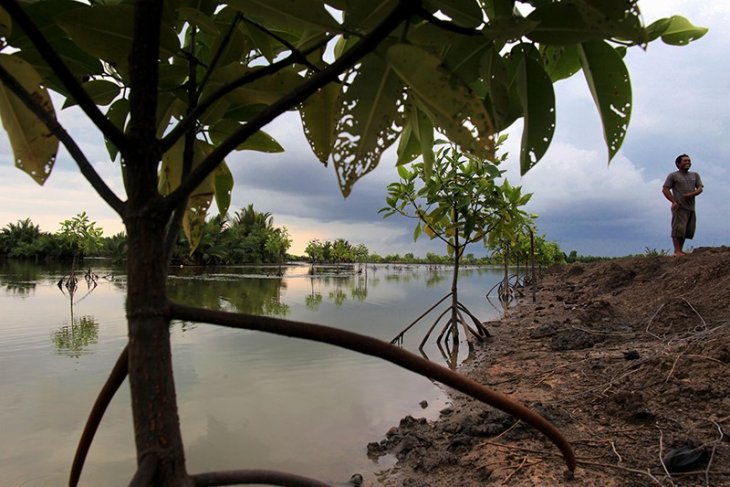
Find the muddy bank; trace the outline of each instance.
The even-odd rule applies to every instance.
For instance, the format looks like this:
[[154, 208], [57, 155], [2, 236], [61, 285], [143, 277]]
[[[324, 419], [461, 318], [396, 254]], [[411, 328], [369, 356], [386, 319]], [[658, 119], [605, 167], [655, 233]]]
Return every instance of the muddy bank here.
[[408, 417], [392, 428], [381, 442], [367, 446], [371, 455], [393, 454], [399, 461], [379, 479], [384, 486], [557, 485], [605, 486], [684, 485], [730, 486], [730, 248], [699, 248], [685, 257], [639, 257], [589, 264], [576, 264], [550, 269], [540, 281], [536, 303], [526, 300], [489, 328], [495, 336], [479, 347], [471, 360], [460, 367], [463, 373], [530, 406], [555, 424], [572, 443], [579, 462], [573, 481], [565, 480], [565, 465], [557, 449], [541, 435], [507, 415], [454, 392], [451, 405], [441, 411], [437, 422]]

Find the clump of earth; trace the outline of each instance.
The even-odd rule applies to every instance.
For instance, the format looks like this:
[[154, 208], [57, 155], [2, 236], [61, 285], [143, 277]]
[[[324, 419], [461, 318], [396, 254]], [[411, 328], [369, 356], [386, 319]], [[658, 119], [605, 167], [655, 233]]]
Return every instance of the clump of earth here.
[[684, 257], [636, 257], [586, 264], [572, 264], [548, 269], [538, 283], [535, 302], [526, 288], [526, 297], [500, 320], [489, 324], [494, 337], [478, 345], [459, 371], [487, 386], [521, 401], [551, 421], [573, 445], [578, 465], [571, 479], [558, 449], [534, 429], [500, 411], [453, 391], [450, 404], [434, 422], [408, 416], [388, 431], [382, 441], [367, 446], [372, 457], [390, 454], [398, 458], [395, 466], [379, 475], [374, 483], [389, 486], [419, 487], [495, 485], [536, 486], [730, 486], [730, 248], [699, 248]]

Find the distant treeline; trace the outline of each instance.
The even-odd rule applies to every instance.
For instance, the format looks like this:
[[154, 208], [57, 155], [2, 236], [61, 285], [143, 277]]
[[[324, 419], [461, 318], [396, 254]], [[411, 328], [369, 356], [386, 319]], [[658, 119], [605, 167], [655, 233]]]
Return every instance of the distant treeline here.
[[[192, 252], [182, 233], [173, 253], [173, 263], [193, 265], [216, 265], [277, 263], [283, 240], [284, 253], [290, 246], [285, 227], [275, 228], [271, 214], [256, 211], [250, 204], [229, 219], [214, 217], [206, 225], [206, 231], [198, 247]], [[127, 256], [127, 236], [122, 232], [106, 238], [84, 214], [60, 223], [61, 229], [57, 233], [44, 232], [28, 218], [7, 225], [0, 230], [0, 257], [15, 259], [33, 260], [38, 262], [71, 260], [75, 257], [93, 256], [122, 260]], [[350, 244], [345, 238], [322, 242], [316, 239], [309, 242], [304, 256], [286, 254], [286, 260], [324, 264], [351, 263], [385, 263], [449, 265], [453, 263], [451, 257], [430, 252], [423, 256], [418, 256], [413, 253], [381, 255], [370, 251], [364, 244]], [[611, 259], [606, 257], [580, 255], [574, 250], [567, 254], [555, 243], [538, 236], [535, 240], [535, 263], [543, 266], [562, 263], [591, 262]], [[467, 265], [503, 265], [503, 257], [499, 251], [487, 256], [477, 256], [473, 253], [464, 254], [461, 263]], [[509, 254], [511, 265], [528, 265], [530, 261], [529, 245], [525, 242], [519, 242], [511, 247]], [[647, 248], [645, 255], [663, 255], [662, 251]], [[279, 242], [278, 248], [271, 242]]]

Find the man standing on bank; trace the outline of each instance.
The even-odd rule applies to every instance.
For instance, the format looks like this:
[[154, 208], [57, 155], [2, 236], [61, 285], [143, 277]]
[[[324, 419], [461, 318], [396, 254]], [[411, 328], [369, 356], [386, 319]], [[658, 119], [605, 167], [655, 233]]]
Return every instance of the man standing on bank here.
[[664, 195], [671, 204], [672, 217], [671, 222], [671, 233], [674, 249], [674, 256], [684, 256], [683, 247], [685, 240], [693, 238], [696, 226], [695, 203], [695, 197], [703, 192], [703, 184], [698, 173], [689, 171], [691, 164], [690, 158], [686, 153], [676, 157], [675, 164], [678, 169], [667, 176], [662, 189]]

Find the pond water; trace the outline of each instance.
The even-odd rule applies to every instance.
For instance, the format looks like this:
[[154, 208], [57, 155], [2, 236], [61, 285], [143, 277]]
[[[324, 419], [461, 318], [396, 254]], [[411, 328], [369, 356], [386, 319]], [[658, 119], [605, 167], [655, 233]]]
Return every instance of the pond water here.
[[[242, 468], [271, 468], [312, 476], [331, 483], [346, 482], [356, 471], [371, 476], [393, 461], [385, 457], [379, 465], [366, 457], [366, 443], [378, 440], [406, 414], [435, 418], [447, 399], [442, 388], [428, 380], [380, 360], [323, 344], [202, 324], [173, 322], [172, 330], [175, 377], [189, 473]], [[0, 473], [3, 485], [18, 486], [65, 485], [75, 448], [92, 403], [127, 340], [124, 302], [126, 280], [123, 270], [93, 261], [94, 272], [100, 276], [99, 285], [90, 293], [83, 279], [72, 301], [56, 284], [67, 269], [11, 262], [0, 264], [0, 410]], [[389, 340], [450, 291], [450, 267], [402, 266], [369, 266], [366, 273], [344, 275], [331, 273], [309, 276], [309, 266], [287, 266], [283, 277], [274, 277], [276, 269], [241, 267], [172, 269], [168, 292], [173, 300], [207, 308], [261, 314], [334, 326]], [[92, 447], [81, 479], [81, 485], [127, 485], [135, 469], [134, 444], [128, 387], [126, 381], [105, 415]], [[459, 286], [460, 300], [481, 320], [494, 319], [499, 313], [484, 295], [501, 278], [499, 269], [463, 269]], [[413, 351], [441, 308], [436, 309], [405, 338], [404, 346]], [[435, 346], [425, 350], [432, 359], [442, 360]], [[427, 400], [427, 409], [418, 405]]]

